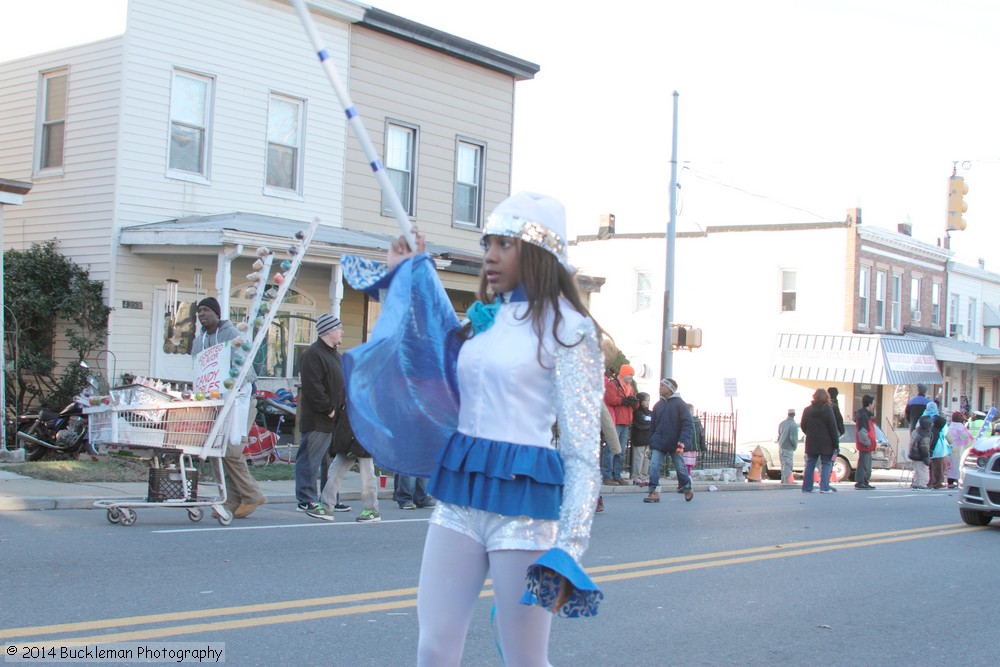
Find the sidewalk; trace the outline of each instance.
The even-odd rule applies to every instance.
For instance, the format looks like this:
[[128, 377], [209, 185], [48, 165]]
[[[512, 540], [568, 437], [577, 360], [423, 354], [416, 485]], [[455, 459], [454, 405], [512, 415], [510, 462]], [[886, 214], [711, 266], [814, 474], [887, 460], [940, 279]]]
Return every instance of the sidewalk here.
[[[112, 500], [118, 498], [146, 498], [147, 484], [142, 482], [128, 483], [97, 482], [91, 483], [66, 483], [40, 480], [19, 475], [4, 467], [0, 467], [0, 511], [72, 509], [93, 509], [95, 500]], [[716, 491], [741, 491], [788, 490], [798, 489], [798, 486], [783, 486], [774, 481], [755, 483], [741, 481], [728, 484], [695, 480], [694, 485], [695, 492], [709, 492], [714, 485]], [[294, 480], [259, 482], [270, 504], [295, 503]], [[344, 479], [340, 498], [345, 501], [356, 501], [360, 499], [360, 474], [350, 472]], [[644, 486], [629, 485], [625, 486], [602, 486], [602, 494], [606, 496], [618, 494], [645, 494], [649, 490]], [[379, 488], [379, 500], [391, 500], [393, 491], [392, 479], [388, 478], [386, 488]], [[670, 479], [663, 478], [661, 482], [661, 491], [673, 491]]]

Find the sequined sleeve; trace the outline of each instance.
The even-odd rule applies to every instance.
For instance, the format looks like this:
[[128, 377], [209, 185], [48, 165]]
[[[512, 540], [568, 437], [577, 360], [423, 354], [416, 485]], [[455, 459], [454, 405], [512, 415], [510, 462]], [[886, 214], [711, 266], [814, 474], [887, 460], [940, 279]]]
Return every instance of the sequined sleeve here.
[[573, 347], [558, 346], [555, 352], [555, 395], [560, 453], [564, 468], [564, 486], [557, 537], [555, 547], [563, 549], [579, 562], [587, 547], [596, 503], [600, 490], [599, 449], [600, 417], [604, 391], [602, 379], [603, 357], [593, 321], [585, 318], [575, 330], [571, 340], [583, 339]]

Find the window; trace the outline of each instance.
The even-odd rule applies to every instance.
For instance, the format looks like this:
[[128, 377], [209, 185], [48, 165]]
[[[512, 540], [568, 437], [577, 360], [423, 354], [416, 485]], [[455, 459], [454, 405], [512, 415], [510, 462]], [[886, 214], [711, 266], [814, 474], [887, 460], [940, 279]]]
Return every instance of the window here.
[[296, 193], [301, 193], [301, 173], [302, 157], [300, 148], [302, 144], [304, 102], [297, 99], [271, 94], [268, 113], [267, 134], [266, 187]]
[[208, 177], [208, 147], [210, 139], [210, 111], [212, 96], [212, 78], [186, 72], [174, 71], [170, 108], [170, 137], [168, 165], [171, 170]]
[[940, 326], [941, 322], [940, 313], [940, 297], [941, 287], [940, 283], [932, 283], [931, 306], [931, 324], [934, 326]]
[[977, 310], [978, 306], [977, 299], [969, 298], [968, 313], [966, 334], [971, 340], [976, 340]]
[[959, 300], [959, 296], [956, 294], [951, 294], [950, 299], [948, 317], [948, 321], [949, 325], [956, 325], [958, 320]]
[[861, 267], [859, 271], [858, 286], [859, 320], [858, 319], [859, 328], [866, 328], [870, 327], [869, 318], [870, 277], [871, 271], [870, 267]]
[[922, 313], [920, 312], [921, 290], [921, 280], [918, 278], [911, 278], [910, 307], [910, 317], [912, 322], [919, 323], [921, 318]]
[[796, 274], [794, 270], [781, 270], [781, 312], [791, 312], [796, 310]]
[[38, 109], [38, 134], [39, 140], [37, 170], [60, 169], [63, 165], [66, 111], [68, 80], [68, 73], [66, 69], [42, 73], [40, 90], [41, 94]]
[[477, 227], [481, 226], [482, 209], [483, 173], [483, 166], [484, 146], [467, 140], [459, 139], [457, 147], [456, 160], [456, 185], [455, 194], [454, 217], [456, 223], [468, 224]]
[[902, 276], [898, 274], [893, 274], [892, 277], [890, 301], [890, 331], [898, 331], [901, 329], [901, 300]]
[[[314, 301], [294, 289], [290, 289], [272, 321], [266, 338], [254, 361], [254, 370], [260, 377], [289, 378], [298, 377], [301, 355], [315, 339], [315, 324], [316, 310]], [[234, 322], [245, 322], [247, 318], [247, 310], [253, 301], [245, 297], [247, 285], [231, 290], [230, 320]]]
[[875, 327], [878, 329], [884, 329], [886, 320], [886, 284], [887, 274], [883, 271], [876, 272], [875, 303], [876, 310], [875, 317]]
[[[385, 168], [390, 181], [406, 212], [410, 216], [414, 215], [415, 166], [416, 162], [416, 128], [392, 123], [388, 123], [386, 129], [385, 154]], [[392, 215], [393, 211], [388, 201], [383, 197], [382, 210], [383, 214]]]
[[652, 304], [652, 287], [651, 274], [646, 271], [636, 271], [636, 282], [634, 306], [634, 312], [638, 312], [648, 310]]

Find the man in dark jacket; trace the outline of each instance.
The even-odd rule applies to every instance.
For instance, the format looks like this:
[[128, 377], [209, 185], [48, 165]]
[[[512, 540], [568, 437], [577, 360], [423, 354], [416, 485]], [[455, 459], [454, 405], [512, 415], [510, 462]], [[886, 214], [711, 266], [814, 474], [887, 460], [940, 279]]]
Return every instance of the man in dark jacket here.
[[927, 387], [923, 384], [917, 384], [917, 396], [912, 397], [908, 402], [905, 411], [905, 415], [911, 432], [916, 428], [918, 421], [923, 414], [927, 404], [931, 400], [926, 397]]
[[342, 340], [343, 331], [340, 319], [330, 314], [322, 314], [316, 322], [318, 338], [302, 355], [300, 363], [301, 391], [297, 419], [300, 425], [301, 438], [295, 461], [295, 473], [297, 508], [312, 517], [328, 521], [333, 521], [333, 507], [327, 508], [319, 500], [317, 481], [320, 466], [324, 456], [329, 449], [334, 431], [336, 411], [345, 403], [345, 388], [340, 354], [337, 350]]
[[694, 442], [693, 421], [687, 405], [677, 392], [678, 385], [674, 379], [666, 378], [660, 381], [659, 392], [661, 399], [654, 407], [650, 438], [651, 458], [649, 470], [649, 493], [643, 500], [648, 503], [658, 503], [660, 499], [659, 492], [659, 477], [663, 459], [667, 456], [671, 457], [678, 481], [678, 492], [684, 494], [686, 502], [692, 500], [693, 494], [691, 479], [687, 474], [682, 455], [684, 451], [694, 451]]
[[838, 401], [839, 391], [836, 387], [830, 387], [827, 389], [830, 399], [831, 406], [833, 410], [838, 432], [842, 437], [845, 433], [845, 424]]

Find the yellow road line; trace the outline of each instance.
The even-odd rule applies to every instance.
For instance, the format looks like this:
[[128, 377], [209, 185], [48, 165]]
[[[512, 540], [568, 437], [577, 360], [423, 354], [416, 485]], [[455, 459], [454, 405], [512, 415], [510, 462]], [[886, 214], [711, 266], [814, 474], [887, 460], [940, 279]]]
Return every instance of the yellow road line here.
[[[190, 621], [213, 617], [246, 614], [258, 614], [291, 609], [329, 605], [347, 605], [334, 608], [268, 616], [260, 616], [204, 623], [188, 623], [176, 626], [52, 640], [65, 645], [136, 641], [198, 633], [256, 627], [415, 607], [417, 588], [404, 588], [391, 590], [278, 602], [146, 615], [70, 623], [0, 630], [0, 639], [89, 631], [121, 626]], [[592, 577], [596, 582], [617, 581], [716, 567], [907, 541], [932, 537], [953, 535], [983, 529], [962, 524], [948, 524], [937, 526], [801, 542], [602, 566], [588, 569], [589, 573], [612, 572]], [[384, 599], [392, 597], [406, 597], [410, 599], [356, 605], [352, 603]], [[494, 591], [485, 588], [479, 597], [491, 597]]]

